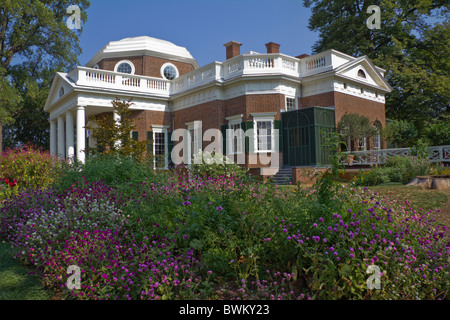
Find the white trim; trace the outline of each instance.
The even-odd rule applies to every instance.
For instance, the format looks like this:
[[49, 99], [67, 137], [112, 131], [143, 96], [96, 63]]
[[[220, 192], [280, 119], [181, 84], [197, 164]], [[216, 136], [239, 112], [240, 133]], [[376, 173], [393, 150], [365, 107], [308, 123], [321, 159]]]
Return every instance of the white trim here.
[[[264, 113], [252, 113], [250, 114], [254, 117], [253, 121], [254, 137], [254, 152], [256, 153], [260, 153], [275, 152], [274, 149], [275, 145], [274, 132], [274, 124], [276, 112], [266, 112]], [[262, 121], [266, 121], [271, 123], [271, 149], [269, 150], [258, 150], [258, 132], [257, 123], [260, 122], [264, 122]]]
[[[151, 125], [152, 129], [153, 146], [152, 147], [154, 159], [154, 163], [153, 164], [155, 169], [167, 169], [168, 167], [168, 143], [169, 145], [168, 137], [168, 133], [167, 128], [170, 126], [155, 125]], [[164, 163], [165, 163], [163, 168], [157, 168], [156, 165], [156, 156], [155, 152], [156, 138], [156, 133], [164, 133], [164, 152], [165, 156]]]
[[[243, 154], [245, 149], [245, 133], [243, 132], [242, 123], [243, 114], [239, 114], [239, 115], [232, 116], [225, 118], [228, 122], [227, 131], [226, 129], [227, 139], [227, 154], [232, 155], [234, 155]], [[234, 132], [231, 131], [233, 125], [238, 125], [240, 126], [239, 133], [236, 137], [241, 140], [240, 144], [240, 151], [238, 150], [237, 152], [233, 152], [233, 138], [235, 137]], [[241, 134], [244, 133], [243, 135]]]
[[242, 122], [243, 114], [237, 114], [239, 115], [235, 115], [227, 117], [225, 119], [230, 122], [231, 120], [231, 122], [235, 122], [237, 121]]
[[[286, 111], [290, 111], [297, 110], [298, 108], [297, 99], [298, 101], [297, 97], [293, 96], [285, 95], [285, 106], [284, 110]], [[294, 109], [292, 110], [288, 110], [288, 106], [287, 99], [293, 99], [294, 101]]]
[[[123, 63], [126, 63], [130, 65], [131, 67], [131, 75], [134, 75], [135, 73], [135, 67], [133, 63], [131, 61], [127, 60], [119, 60], [121, 61], [117, 62], [114, 68], [114, 72], [118, 72], [117, 70], [119, 66]], [[127, 74], [129, 73], [125, 73], [123, 74]]]
[[160, 70], [160, 73], [162, 78], [171, 81], [164, 76], [164, 69], [169, 66], [171, 66], [175, 69], [176, 73], [175, 78], [171, 80], [173, 80], [179, 77], [179, 72], [177, 67], [173, 64], [168, 62], [168, 63], [163, 64]]
[[271, 116], [273, 121], [273, 119], [277, 113], [278, 112], [263, 112], [261, 113], [251, 113], [251, 116], [258, 118], [265, 117], [271, 118]]

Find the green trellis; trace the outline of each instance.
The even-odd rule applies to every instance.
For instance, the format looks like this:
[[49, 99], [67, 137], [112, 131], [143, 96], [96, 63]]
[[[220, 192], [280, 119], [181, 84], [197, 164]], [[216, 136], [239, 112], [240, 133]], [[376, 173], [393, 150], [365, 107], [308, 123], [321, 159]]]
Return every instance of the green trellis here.
[[283, 157], [284, 165], [294, 166], [323, 165], [327, 165], [330, 152], [330, 148], [327, 145], [327, 139], [335, 129], [335, 118], [333, 109], [318, 107], [312, 107], [286, 112], [282, 114], [283, 139]]

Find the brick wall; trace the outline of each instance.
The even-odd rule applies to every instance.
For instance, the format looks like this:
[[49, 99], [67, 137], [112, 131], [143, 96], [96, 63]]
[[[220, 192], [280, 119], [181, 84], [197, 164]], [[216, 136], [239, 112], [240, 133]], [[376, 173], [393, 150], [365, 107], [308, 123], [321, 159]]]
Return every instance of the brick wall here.
[[[201, 104], [174, 112], [174, 118], [175, 128], [187, 128], [186, 123], [201, 119], [203, 133], [209, 129], [221, 129], [222, 125], [229, 124], [224, 118], [235, 115], [243, 114], [242, 122], [254, 120], [250, 113], [273, 112], [278, 112], [274, 120], [280, 120], [281, 116], [279, 110], [284, 108], [285, 99], [283, 94], [269, 94], [267, 95], [246, 95], [223, 101], [217, 100]], [[245, 162], [248, 168], [254, 168], [267, 167], [271, 165], [262, 164], [259, 157], [254, 154], [245, 154]], [[209, 145], [212, 141], [203, 141], [203, 148]], [[279, 164], [282, 165], [282, 153], [277, 155], [279, 160]], [[249, 163], [254, 161], [254, 165]]]
[[302, 106], [302, 108], [312, 107], [316, 106], [327, 107], [331, 107], [335, 105], [335, 99], [334, 92], [326, 92], [328, 93], [324, 93], [316, 95], [300, 98], [300, 102], [299, 106]]
[[[172, 129], [171, 127], [172, 121], [170, 112], [156, 111], [139, 111], [135, 110], [137, 111], [132, 111], [130, 118], [133, 119], [133, 123], [135, 127], [133, 131], [138, 131], [138, 141], [147, 141], [147, 131], [152, 131], [151, 125], [162, 125], [169, 126], [168, 130], [171, 131]], [[94, 116], [97, 118], [112, 117], [112, 112], [105, 112]]]
[[326, 170], [325, 168], [305, 167], [299, 167], [297, 168], [292, 168], [292, 184], [295, 185], [300, 182], [300, 184], [305, 185], [311, 185], [315, 183], [320, 174], [316, 176], [316, 174], [320, 172], [324, 172]]
[[180, 75], [187, 73], [195, 69], [193, 65], [188, 63], [180, 62], [171, 60], [148, 56], [129, 56], [131, 57], [111, 58], [105, 58], [101, 60], [98, 64], [100, 69], [108, 70], [113, 72], [117, 63], [122, 60], [128, 60], [134, 64], [135, 68], [135, 75], [141, 75], [162, 78], [161, 73], [161, 68], [164, 64], [169, 62], [176, 66]]

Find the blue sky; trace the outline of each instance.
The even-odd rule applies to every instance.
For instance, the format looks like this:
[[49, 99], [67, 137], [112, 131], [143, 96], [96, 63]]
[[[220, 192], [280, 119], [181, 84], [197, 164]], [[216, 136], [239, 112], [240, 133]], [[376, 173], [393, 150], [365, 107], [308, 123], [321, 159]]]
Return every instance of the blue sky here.
[[265, 44], [272, 41], [281, 45], [280, 52], [290, 55], [295, 56], [305, 53], [311, 54], [311, 47], [317, 39], [317, 34], [308, 30], [307, 25], [311, 13], [310, 9], [303, 8], [303, 0], [147, 0], [92, 0], [88, 12], [88, 20], [83, 26], [83, 31], [80, 44], [83, 52], [79, 57], [80, 64], [84, 65], [92, 58], [94, 54], [110, 41], [119, 40], [125, 38], [145, 35], [170, 41], [177, 45], [185, 47], [202, 66], [214, 61], [225, 61], [225, 49], [224, 44], [232, 40], [242, 42], [241, 53], [252, 51], [266, 53]]

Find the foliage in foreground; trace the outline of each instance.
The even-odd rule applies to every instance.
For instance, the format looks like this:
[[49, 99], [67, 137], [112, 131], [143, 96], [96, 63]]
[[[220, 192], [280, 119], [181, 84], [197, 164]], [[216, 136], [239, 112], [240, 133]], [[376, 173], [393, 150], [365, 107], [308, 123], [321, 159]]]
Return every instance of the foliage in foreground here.
[[[60, 188], [25, 192], [5, 202], [0, 211], [0, 238], [14, 244], [19, 260], [34, 265], [44, 274], [47, 285], [63, 291], [69, 299], [204, 299], [209, 298], [252, 299], [448, 299], [449, 256], [448, 230], [436, 221], [433, 212], [414, 211], [406, 204], [360, 189], [322, 188], [321, 192], [300, 189], [296, 192], [281, 192], [269, 184], [246, 181], [234, 176], [224, 176], [203, 178], [176, 173], [162, 181], [148, 179], [138, 182], [128, 181], [130, 188], [120, 188], [100, 182], [81, 181], [64, 190]], [[66, 286], [68, 265], [78, 265], [81, 269], [81, 289], [69, 291]], [[371, 264], [380, 268], [381, 290], [368, 290], [366, 282], [370, 275], [365, 272]], [[234, 283], [235, 289], [229, 289], [223, 284]]]

